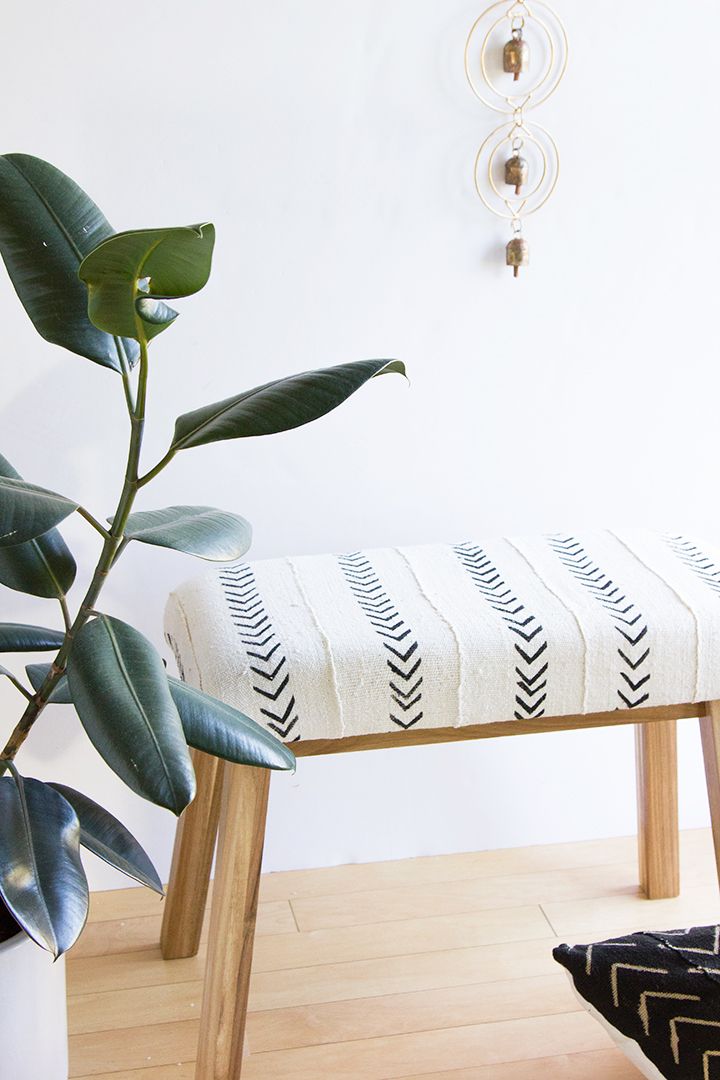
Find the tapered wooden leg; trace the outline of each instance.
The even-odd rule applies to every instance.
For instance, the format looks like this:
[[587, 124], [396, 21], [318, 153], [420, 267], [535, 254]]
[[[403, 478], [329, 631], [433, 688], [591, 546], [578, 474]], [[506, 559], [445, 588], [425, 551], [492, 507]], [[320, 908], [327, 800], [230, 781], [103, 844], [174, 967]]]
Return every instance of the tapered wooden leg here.
[[708, 795], [716, 861], [720, 877], [720, 702], [715, 701], [707, 704], [706, 709], [706, 715], [700, 719], [700, 725]]
[[220, 822], [218, 851], [211, 912], [210, 935], [195, 1080], [238, 1080], [241, 1074], [246, 1017], [270, 779], [270, 771], [244, 766], [226, 766]]
[[193, 956], [198, 952], [206, 904], [219, 818], [224, 764], [214, 757], [193, 750], [192, 755], [197, 781], [197, 796], [182, 816], [177, 830], [167, 897], [165, 901], [161, 937], [161, 949], [163, 957], [168, 960]]
[[636, 725], [636, 748], [640, 885], [649, 900], [677, 897], [680, 891], [677, 754], [677, 725], [675, 720], [667, 720]]

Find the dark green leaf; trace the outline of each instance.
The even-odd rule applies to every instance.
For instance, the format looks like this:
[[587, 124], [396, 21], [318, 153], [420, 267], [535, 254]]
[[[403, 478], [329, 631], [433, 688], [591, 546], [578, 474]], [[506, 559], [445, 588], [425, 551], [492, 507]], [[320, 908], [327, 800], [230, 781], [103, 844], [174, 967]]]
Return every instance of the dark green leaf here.
[[156, 510], [136, 512], [129, 517], [124, 533], [125, 537], [148, 544], [176, 550], [212, 561], [231, 561], [241, 558], [248, 550], [251, 544], [252, 532], [250, 524], [238, 515], [204, 506], [187, 506], [181, 505]]
[[[75, 579], [76, 565], [72, 555], [59, 532], [54, 528], [43, 535], [26, 543], [0, 549], [0, 583], [14, 590], [46, 598], [60, 598], [70, 590]], [[18, 480], [23, 479], [8, 461], [0, 454], [0, 476]]]
[[[34, 691], [39, 691], [45, 679], [50, 672], [52, 665], [44, 663], [26, 665], [26, 673]], [[67, 676], [63, 676], [55, 686], [48, 700], [48, 704], [72, 704]]]
[[32, 484], [0, 476], [0, 547], [16, 545], [43, 535], [77, 509], [78, 504], [63, 496]]
[[291, 750], [261, 726], [239, 711], [175, 678], [168, 677], [170, 691], [180, 714], [187, 741], [192, 747], [230, 762], [279, 770], [292, 770], [295, 766], [295, 759]]
[[88, 316], [87, 290], [77, 276], [81, 261], [100, 243], [113, 235], [113, 230], [97, 206], [70, 178], [45, 161], [25, 154], [11, 154], [0, 157], [0, 250], [15, 289], [36, 329], [45, 339], [104, 366], [121, 371], [120, 350], [124, 351], [130, 366], [137, 358], [140, 350], [134, 341], [118, 341], [93, 325]]
[[109, 333], [137, 338], [141, 335], [149, 340], [173, 322], [176, 313], [164, 305], [154, 304], [150, 301], [189, 296], [203, 288], [209, 278], [215, 237], [214, 227], [208, 223], [186, 227], [130, 231], [117, 234], [103, 243], [84, 259], [79, 272], [89, 291], [89, 317], [95, 325]]
[[74, 809], [80, 822], [80, 843], [111, 866], [158, 893], [164, 895], [163, 887], [156, 870], [146, 852], [125, 826], [105, 809], [83, 794], [62, 784], [54, 783], [50, 785], [58, 791]]
[[223, 440], [280, 433], [311, 422], [335, 409], [371, 378], [386, 373], [406, 373], [401, 361], [367, 360], [299, 374], [271, 382], [238, 395], [180, 416], [176, 421], [172, 450], [179, 450]]
[[74, 944], [84, 927], [88, 910], [88, 888], [79, 853], [80, 827], [75, 811], [63, 797], [49, 785], [33, 779], [18, 778], [0, 777], [0, 895], [13, 916], [30, 937], [58, 958]]
[[59, 532], [53, 528], [42, 536], [22, 544], [0, 548], [0, 583], [16, 591], [44, 598], [58, 598], [67, 593], [72, 586], [76, 572], [75, 562]]
[[61, 647], [64, 641], [64, 632], [31, 625], [8, 623], [0, 623], [0, 653], [7, 653], [41, 651], [56, 651]]
[[162, 660], [152, 644], [135, 629], [117, 619], [102, 615], [89, 622], [79, 631], [71, 653], [68, 674], [72, 699], [87, 734], [105, 761], [131, 789], [143, 797], [180, 815], [195, 795], [195, 779], [180, 719], [169, 690]]

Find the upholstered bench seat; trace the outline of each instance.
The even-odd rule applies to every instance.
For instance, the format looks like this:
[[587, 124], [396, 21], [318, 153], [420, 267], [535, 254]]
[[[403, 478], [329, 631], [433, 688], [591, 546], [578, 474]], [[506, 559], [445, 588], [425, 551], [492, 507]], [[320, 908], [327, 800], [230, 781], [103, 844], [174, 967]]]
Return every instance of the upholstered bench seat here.
[[352, 554], [277, 559], [224, 567], [187, 584], [171, 597], [166, 629], [185, 679], [246, 712], [284, 740], [333, 740], [361, 734], [536, 719], [720, 698], [720, 555], [690, 539], [642, 532], [593, 532], [377, 550]]
[[[467, 542], [271, 560], [221, 567], [181, 587], [168, 602], [166, 629], [184, 679], [236, 707], [291, 744], [297, 757], [412, 745], [631, 723], [636, 729], [640, 884], [650, 899], [678, 895], [679, 875], [676, 723], [681, 719], [699, 717], [717, 852], [720, 859], [720, 551], [689, 537], [617, 530]], [[223, 764], [194, 751], [199, 795], [180, 821], [162, 930], [162, 954], [168, 959], [191, 956], [198, 951], [216, 838], [218, 847], [197, 1068], [197, 1080], [238, 1080], [244, 1068], [244, 1035], [269, 784], [267, 770]]]

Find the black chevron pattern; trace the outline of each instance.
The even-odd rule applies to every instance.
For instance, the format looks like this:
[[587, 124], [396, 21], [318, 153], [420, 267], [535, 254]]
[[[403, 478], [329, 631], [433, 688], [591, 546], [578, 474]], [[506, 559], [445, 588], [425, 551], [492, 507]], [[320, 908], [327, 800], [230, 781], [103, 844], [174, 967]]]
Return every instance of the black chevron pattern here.
[[225, 567], [219, 573], [228, 609], [246, 653], [253, 679], [253, 688], [258, 697], [259, 712], [264, 718], [266, 726], [282, 739], [291, 742], [299, 741], [301, 737], [298, 711], [285, 651], [266, 610], [251, 566], [243, 564], [235, 567]]
[[166, 632], [165, 635], [165, 639], [172, 650], [176, 661], [176, 664], [180, 678], [183, 682], [187, 681], [186, 678], [185, 668], [182, 659], [182, 657], [178, 643], [171, 634]]
[[547, 537], [548, 543], [570, 575], [595, 598], [612, 621], [619, 638], [618, 643], [619, 668], [617, 694], [620, 701], [616, 708], [634, 709], [648, 703], [650, 696], [651, 671], [650, 667], [651, 649], [648, 643], [648, 625], [642, 613], [622, 589], [609, 578], [591, 558], [576, 537], [558, 534]]
[[547, 653], [548, 644], [543, 627], [535, 615], [529, 612], [483, 549], [477, 545], [469, 542], [453, 546], [454, 552], [473, 582], [478, 591], [502, 620], [514, 636], [513, 643], [518, 659], [515, 669], [517, 690], [513, 704], [514, 717], [519, 720], [532, 718], [537, 719], [544, 715], [547, 695], [549, 664]]
[[338, 562], [347, 583], [359, 606], [382, 641], [389, 673], [389, 693], [390, 697], [389, 718], [394, 725], [407, 730], [417, 725], [424, 716], [422, 709], [422, 660], [418, 641], [412, 630], [401, 616], [397, 607], [384, 588], [372, 564], [361, 551], [338, 557]]
[[579, 995], [595, 1009], [612, 1027], [637, 1044], [646, 1057], [667, 1080], [720, 1080], [720, 926], [713, 925], [676, 931], [639, 933], [587, 946], [562, 946], [554, 951], [555, 959], [569, 971]]
[[710, 559], [708, 555], [683, 536], [665, 536], [665, 541], [671, 550], [684, 565], [710, 589], [720, 597], [720, 568]]

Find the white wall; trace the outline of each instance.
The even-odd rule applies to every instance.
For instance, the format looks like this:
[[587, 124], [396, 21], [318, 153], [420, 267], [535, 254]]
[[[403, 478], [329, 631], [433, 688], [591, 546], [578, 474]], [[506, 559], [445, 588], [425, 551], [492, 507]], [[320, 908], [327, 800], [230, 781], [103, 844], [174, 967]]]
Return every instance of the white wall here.
[[[146, 507], [193, 500], [238, 510], [254, 521], [257, 557], [607, 524], [718, 530], [716, 400], [720, 381], [714, 350], [718, 225], [712, 202], [718, 173], [711, 66], [690, 72], [676, 60], [676, 35], [720, 34], [720, 15], [711, 0], [696, 2], [691, 23], [679, 26], [677, 5], [655, 4], [650, 18], [628, 22], [626, 2], [559, 0], [573, 43], [572, 65], [563, 88], [538, 118], [552, 128], [563, 150], [564, 174], [555, 199], [528, 229], [534, 265], [516, 284], [501, 263], [506, 231], [478, 203], [471, 182], [472, 157], [493, 120], [469, 93], [461, 66], [465, 33], [482, 5], [464, 0], [155, 1], [141, 9], [87, 1], [24, 0], [4, 6], [3, 148], [44, 155], [85, 185], [119, 229], [215, 220], [219, 239], [213, 278], [204, 293], [182, 304], [182, 319], [154, 345], [149, 463], [164, 450], [175, 414], [267, 379], [311, 366], [385, 355], [405, 358], [413, 380], [383, 379], [317, 425], [283, 436], [186, 452], [146, 493]], [[267, 863], [271, 869], [627, 833], [634, 830], [633, 738], [628, 728], [302, 762], [296, 776], [274, 779]], [[126, 434], [121, 389], [114, 375], [38, 340], [7, 283], [0, 283], [3, 362], [0, 449], [31, 479], [80, 497], [100, 515], [111, 511]], [[172, 821], [125, 791], [90, 749], [70, 709], [47, 711], [23, 758], [25, 772], [72, 782], [115, 808], [167, 871]], [[191, 560], [146, 549], [128, 552], [106, 595], [108, 609], [135, 622], [160, 644], [163, 601], [171, 586], [197, 569]], [[683, 824], [705, 823], [698, 747], [691, 722], [682, 741]], [[50, 620], [46, 605], [3, 593], [2, 619]], [[67, 532], [83, 557], [95, 551], [92, 534], [80, 521]], [[10, 730], [18, 703], [3, 685], [1, 729]], [[93, 884], [114, 885], [118, 879], [96, 866]]]

